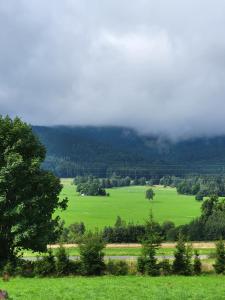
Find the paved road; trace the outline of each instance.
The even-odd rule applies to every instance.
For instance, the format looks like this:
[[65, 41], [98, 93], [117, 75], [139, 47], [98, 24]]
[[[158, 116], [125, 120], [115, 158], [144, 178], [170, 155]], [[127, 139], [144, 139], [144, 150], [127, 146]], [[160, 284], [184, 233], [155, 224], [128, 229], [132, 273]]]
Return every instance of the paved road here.
[[[114, 260], [137, 260], [138, 256], [105, 256], [105, 260], [111, 259]], [[159, 259], [172, 259], [175, 257], [172, 255], [164, 255], [166, 256], [161, 255], [157, 255], [156, 258]], [[37, 260], [37, 257], [23, 257], [24, 260], [28, 260], [33, 261]], [[199, 255], [199, 258], [202, 259], [208, 259], [209, 257], [209, 255]], [[68, 257], [72, 260], [78, 260], [79, 258], [79, 256], [70, 256]]]

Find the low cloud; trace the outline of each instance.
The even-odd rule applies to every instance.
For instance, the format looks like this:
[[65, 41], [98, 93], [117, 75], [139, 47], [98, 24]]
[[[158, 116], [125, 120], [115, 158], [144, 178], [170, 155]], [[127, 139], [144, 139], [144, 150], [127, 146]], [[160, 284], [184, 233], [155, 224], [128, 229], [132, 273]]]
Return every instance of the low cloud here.
[[58, 124], [79, 125], [111, 125], [128, 126], [136, 129], [141, 133], [166, 135], [172, 138], [182, 138], [200, 136], [211, 136], [225, 134], [225, 41], [224, 37], [225, 17], [225, 3], [221, 0], [210, 1], [176, 0], [169, 1], [155, 0], [124, 1], [112, 0], [107, 1], [67, 0], [61, 1], [13, 0], [0, 3], [0, 113], [13, 116], [19, 115], [31, 124], [54, 125]]

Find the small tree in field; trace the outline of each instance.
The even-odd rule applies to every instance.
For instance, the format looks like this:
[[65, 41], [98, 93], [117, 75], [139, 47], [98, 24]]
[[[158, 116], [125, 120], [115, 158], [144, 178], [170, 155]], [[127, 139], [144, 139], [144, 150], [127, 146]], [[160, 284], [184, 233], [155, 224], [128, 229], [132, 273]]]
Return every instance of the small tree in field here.
[[214, 265], [213, 265], [217, 274], [224, 274], [225, 272], [225, 248], [223, 240], [221, 238], [216, 244], [216, 260]]
[[159, 275], [159, 271], [160, 267], [157, 262], [156, 256], [156, 252], [160, 245], [161, 241], [161, 239], [159, 235], [156, 230], [156, 225], [151, 212], [149, 219], [146, 223], [146, 234], [143, 240], [142, 241], [142, 256], [138, 258], [138, 271], [152, 276], [156, 276]]
[[89, 232], [85, 234], [85, 236], [80, 240], [79, 244], [80, 256], [83, 273], [85, 275], [100, 275], [104, 272], [105, 268], [104, 257], [103, 249], [105, 248], [105, 244], [103, 240], [101, 235], [97, 232], [91, 233], [93, 232]]
[[186, 246], [184, 237], [180, 234], [179, 233], [178, 241], [176, 246], [176, 250], [174, 254], [173, 268], [173, 272], [176, 274], [181, 275], [191, 275], [192, 271], [191, 259], [192, 253], [192, 249], [190, 245]]
[[153, 200], [153, 199], [155, 195], [155, 194], [152, 188], [150, 188], [146, 190], [145, 198], [149, 200]]
[[58, 276], [68, 275], [69, 271], [70, 264], [69, 257], [64, 247], [60, 246], [56, 253], [56, 260], [55, 264], [56, 268], [56, 272]]

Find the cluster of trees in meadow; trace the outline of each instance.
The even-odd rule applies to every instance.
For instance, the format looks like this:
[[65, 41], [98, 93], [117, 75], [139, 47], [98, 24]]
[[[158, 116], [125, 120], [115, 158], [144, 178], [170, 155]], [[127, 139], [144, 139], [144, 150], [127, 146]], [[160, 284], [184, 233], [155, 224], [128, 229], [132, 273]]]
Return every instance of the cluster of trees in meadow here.
[[[173, 176], [164, 176], [160, 178], [150, 178], [142, 177], [138, 178], [124, 177], [119, 176], [114, 173], [111, 177], [107, 178], [97, 178], [93, 176], [78, 176], [74, 178], [74, 182], [77, 186], [77, 190], [80, 192], [81, 189], [86, 190], [87, 195], [88, 186], [91, 186], [94, 182], [95, 186], [95, 190], [100, 189], [99, 195], [101, 195], [101, 189], [103, 190], [107, 188], [120, 187], [134, 185], [147, 185], [151, 186], [159, 184], [164, 186], [168, 186], [176, 188], [179, 194], [191, 195], [195, 195], [196, 200], [201, 201], [206, 197], [214, 195], [221, 197], [225, 196], [225, 175], [203, 176], [187, 176], [184, 178]], [[93, 187], [90, 188], [93, 190]]]
[[99, 180], [92, 180], [94, 181], [90, 181], [78, 184], [76, 190], [78, 192], [82, 195], [91, 196], [109, 196], [109, 195], [106, 191], [101, 185], [98, 181]]
[[[137, 178], [136, 177], [133, 181], [130, 177], [127, 177], [123, 178], [114, 174], [112, 177], [108, 178], [97, 178], [93, 176], [78, 176], [74, 178], [73, 182], [76, 186], [76, 191], [80, 193], [81, 195], [94, 196], [109, 196], [109, 192], [108, 194], [105, 189], [108, 188], [106, 189], [117, 187], [121, 187], [133, 185], [144, 185], [148, 184], [148, 182], [145, 177]], [[146, 195], [146, 198], [151, 199], [153, 199], [154, 195], [153, 191], [151, 190], [150, 189]]]
[[212, 195], [216, 195], [221, 197], [225, 196], [225, 176], [223, 175], [219, 175], [209, 176], [204, 175], [200, 176], [188, 176], [184, 178], [180, 178], [175, 176], [165, 176], [160, 179], [160, 184], [166, 186], [176, 187], [178, 193], [180, 194], [191, 195], [195, 195], [196, 200], [202, 201], [204, 197], [207, 197]]
[[107, 178], [99, 178], [92, 176], [76, 176], [73, 181], [75, 185], [78, 185], [89, 182], [89, 183], [93, 182], [97, 183], [103, 188], [107, 188], [122, 187], [134, 185], [141, 185], [139, 186], [146, 185], [146, 184], [151, 185], [155, 182], [157, 182], [158, 181], [150, 180], [146, 180], [148, 179], [144, 177], [136, 178], [132, 179], [132, 178], [128, 176], [124, 177], [119, 176], [114, 173], [113, 175]]

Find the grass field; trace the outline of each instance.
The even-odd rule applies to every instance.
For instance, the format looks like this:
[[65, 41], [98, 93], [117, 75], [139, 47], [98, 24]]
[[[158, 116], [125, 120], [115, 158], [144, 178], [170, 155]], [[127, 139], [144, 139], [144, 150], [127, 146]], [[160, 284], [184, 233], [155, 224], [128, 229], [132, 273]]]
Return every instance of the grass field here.
[[[141, 254], [141, 248], [128, 248], [122, 247], [120, 248], [108, 248], [104, 249], [104, 252], [106, 256], [140, 256]], [[157, 255], [173, 255], [173, 254], [175, 250], [174, 248], [161, 248], [157, 250]], [[198, 249], [199, 254], [203, 254], [212, 256], [215, 255], [215, 249]], [[69, 248], [67, 249], [66, 250], [69, 256], [75, 256], [79, 255], [79, 249], [77, 248]], [[24, 257], [34, 257], [40, 255], [39, 253], [35, 253], [30, 251], [24, 251], [23, 254]], [[53, 249], [53, 253], [56, 253], [57, 249]]]
[[73, 181], [70, 179], [61, 179], [64, 186], [61, 196], [62, 197], [68, 196], [69, 202], [67, 210], [61, 213], [61, 217], [65, 220], [66, 225], [76, 222], [83, 221], [88, 229], [103, 228], [106, 225], [113, 225], [117, 216], [120, 216], [127, 221], [139, 222], [141, 224], [145, 221], [148, 216], [151, 208], [152, 208], [155, 219], [161, 222], [168, 220], [172, 220], [177, 225], [184, 224], [200, 214], [200, 209], [201, 203], [195, 200], [193, 196], [179, 195], [177, 194], [176, 189], [171, 188], [155, 187], [155, 197], [153, 201], [149, 201], [145, 199], [145, 193], [146, 187], [142, 186], [137, 186], [118, 188], [109, 189], [110, 197], [105, 197], [81, 196], [76, 193], [76, 187], [70, 183]]
[[55, 278], [41, 279], [35, 278], [31, 279], [17, 278], [13, 279], [8, 282], [2, 282], [0, 285], [2, 289], [6, 289], [13, 300], [71, 300], [77, 299], [82, 300], [122, 300], [126, 299], [135, 300], [150, 300], [196, 300], [200, 299], [209, 300], [220, 300], [225, 299], [225, 283], [224, 276], [209, 275], [197, 277], [176, 277], [176, 276], [152, 278], [152, 277], [127, 276], [121, 277], [113, 277], [107, 276], [99, 278], [94, 277], [90, 278], [73, 277], [65, 278]]

